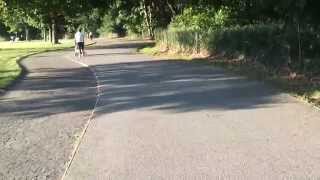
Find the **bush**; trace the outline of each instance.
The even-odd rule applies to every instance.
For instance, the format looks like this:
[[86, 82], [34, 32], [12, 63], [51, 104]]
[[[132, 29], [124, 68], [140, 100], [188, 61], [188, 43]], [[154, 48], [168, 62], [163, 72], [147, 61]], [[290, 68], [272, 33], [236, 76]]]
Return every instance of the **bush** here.
[[225, 8], [221, 8], [220, 10], [211, 9], [191, 8], [186, 8], [182, 14], [175, 17], [169, 26], [169, 30], [159, 30], [155, 32], [155, 39], [160, 46], [164, 46], [168, 49], [174, 50], [178, 52], [198, 53], [202, 50], [207, 49], [207, 36], [208, 32], [221, 28], [227, 25], [229, 21], [229, 10]]
[[0, 36], [0, 42], [5, 41], [7, 41], [7, 38]]
[[[286, 28], [285, 38], [288, 44], [290, 57], [291, 66], [295, 71], [306, 74], [307, 76], [320, 75], [320, 37], [319, 30], [314, 29], [307, 27], [302, 27], [299, 34], [297, 28], [292, 25]], [[299, 52], [302, 54], [300, 59]], [[300, 43], [298, 42], [300, 38]]]
[[218, 10], [212, 9], [190, 8], [186, 8], [181, 15], [176, 16], [173, 20], [170, 25], [170, 29], [174, 29], [187, 31], [208, 32], [212, 31], [212, 30], [226, 26], [230, 20], [229, 16], [229, 12], [231, 12], [226, 8], [222, 8]]
[[[189, 27], [177, 28], [177, 22], [181, 22], [188, 24], [187, 19], [176, 19], [173, 24], [168, 30], [160, 30], [156, 31], [155, 36], [158, 45], [164, 47], [168, 50], [173, 50], [176, 52], [189, 53], [198, 53], [203, 51], [208, 52], [211, 54], [217, 54], [227, 56], [234, 58], [243, 57], [247, 60], [258, 62], [271, 71], [278, 72], [285, 67], [289, 67], [290, 70], [298, 73], [302, 73], [309, 77], [320, 75], [320, 35], [316, 30], [312, 30], [305, 28], [299, 33], [300, 41], [299, 40], [297, 30], [293, 27], [284, 28], [280, 25], [276, 24], [258, 24], [241, 26], [225, 27], [221, 26], [217, 29], [217, 25], [209, 31], [199, 31], [195, 28]], [[301, 52], [301, 59], [299, 56], [299, 52]], [[186, 14], [190, 14], [189, 10]]]
[[204, 33], [196, 31], [178, 30], [157, 30], [155, 34], [155, 39], [158, 45], [167, 49], [173, 50], [177, 52], [188, 53], [199, 53], [201, 50], [206, 49], [206, 43]]
[[10, 34], [8, 33], [9, 29], [2, 23], [0, 21], [0, 41], [5, 41], [10, 39]]
[[113, 19], [111, 15], [106, 14], [103, 18], [102, 20], [102, 24], [100, 28], [98, 30], [98, 34], [99, 32], [100, 36], [107, 36], [111, 34], [116, 34], [121, 37], [126, 35], [126, 29], [124, 28], [124, 24], [120, 23], [122, 22], [117, 22]]
[[276, 25], [248, 25], [240, 27], [239, 26], [227, 28], [223, 28], [210, 33], [208, 43], [209, 52], [213, 54], [221, 54], [229, 56], [237, 56], [241, 55], [250, 59], [256, 60], [265, 65], [273, 68], [277, 70], [287, 62], [288, 53], [286, 43], [282, 31], [280, 27]]
[[114, 31], [114, 28], [115, 24], [110, 15], [105, 15], [102, 20], [102, 22], [101, 26], [98, 30], [98, 32], [100, 35], [101, 36], [105, 36]]

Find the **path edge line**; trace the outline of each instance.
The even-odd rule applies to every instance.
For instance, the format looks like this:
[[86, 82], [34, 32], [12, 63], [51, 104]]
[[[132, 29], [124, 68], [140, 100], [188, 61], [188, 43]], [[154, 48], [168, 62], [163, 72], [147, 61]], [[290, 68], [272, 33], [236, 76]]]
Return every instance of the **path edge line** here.
[[98, 77], [95, 71], [88, 65], [82, 62], [75, 60], [72, 58], [68, 56], [64, 56], [67, 60], [71, 61], [89, 69], [90, 71], [93, 75], [95, 79], [96, 83], [96, 101], [90, 116], [85, 125], [84, 128], [79, 137], [74, 145], [74, 149], [73, 150], [70, 158], [68, 162], [67, 163], [65, 170], [61, 178], [61, 180], [64, 180], [68, 174], [68, 173], [73, 161], [74, 161], [75, 157], [78, 152], [83, 139], [91, 123], [94, 118], [94, 115], [96, 111], [97, 104], [99, 103], [100, 99], [100, 89]]

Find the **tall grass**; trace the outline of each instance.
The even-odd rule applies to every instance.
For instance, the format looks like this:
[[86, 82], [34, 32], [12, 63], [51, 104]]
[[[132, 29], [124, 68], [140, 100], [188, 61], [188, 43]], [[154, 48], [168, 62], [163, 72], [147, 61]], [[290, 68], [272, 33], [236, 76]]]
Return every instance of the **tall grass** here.
[[174, 51], [178, 53], [201, 53], [205, 51], [212, 55], [220, 57], [225, 57], [220, 61], [213, 61], [215, 65], [223, 66], [243, 75], [257, 79], [269, 80], [282, 89], [308, 101], [320, 105], [320, 33], [315, 30], [305, 29], [299, 33], [300, 40], [294, 27], [284, 27], [274, 24], [255, 24], [257, 25], [238, 26], [218, 28], [209, 33], [203, 33], [191, 31], [187, 31], [157, 30], [155, 38], [158, 46], [164, 48], [168, 51]]
[[227, 28], [217, 30], [209, 35], [208, 45], [209, 51], [213, 54], [220, 54], [234, 58], [241, 56], [247, 59], [255, 61], [259, 61], [265, 65], [274, 69], [278, 69], [286, 63], [288, 59], [288, 52], [287, 48], [288, 44], [285, 41], [283, 37], [283, 33], [280, 27], [276, 25], [249, 25], [247, 26], [238, 26]]
[[174, 51], [180, 53], [199, 53], [207, 47], [206, 40], [207, 40], [204, 35], [205, 34], [196, 31], [178, 30], [157, 30], [155, 34], [155, 39], [158, 45], [163, 48], [165, 49]]
[[[158, 45], [163, 49], [180, 53], [186, 53], [190, 54], [207, 52], [212, 55], [220, 55], [227, 56], [232, 58], [243, 57], [244, 59], [262, 63], [264, 65], [272, 71], [280, 71], [284, 66], [288, 67], [293, 71], [311, 76], [320, 75], [320, 37], [319, 33], [306, 30], [301, 33], [301, 40], [300, 45], [303, 48], [299, 49], [297, 37], [297, 33], [291, 28], [284, 29], [282, 26], [275, 24], [256, 24], [253, 25], [226, 27], [217, 28], [211, 32], [198, 31], [176, 30], [178, 29], [160, 30], [156, 31], [155, 38]], [[299, 58], [299, 52], [301, 50], [302, 58]]]

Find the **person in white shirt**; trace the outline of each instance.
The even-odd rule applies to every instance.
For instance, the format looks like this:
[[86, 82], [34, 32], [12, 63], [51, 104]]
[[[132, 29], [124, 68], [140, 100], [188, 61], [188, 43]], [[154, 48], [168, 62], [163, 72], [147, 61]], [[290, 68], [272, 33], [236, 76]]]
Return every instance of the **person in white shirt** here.
[[80, 55], [84, 56], [84, 39], [85, 37], [83, 32], [79, 29], [75, 34], [75, 41], [76, 47], [74, 48], [79, 50], [79, 56], [82, 56]]

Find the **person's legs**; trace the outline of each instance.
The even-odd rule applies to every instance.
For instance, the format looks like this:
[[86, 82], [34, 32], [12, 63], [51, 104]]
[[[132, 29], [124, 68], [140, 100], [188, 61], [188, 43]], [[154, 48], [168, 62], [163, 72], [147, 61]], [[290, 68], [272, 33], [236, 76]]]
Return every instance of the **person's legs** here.
[[79, 51], [79, 47], [78, 43], [75, 43], [74, 54], [76, 57], [78, 55]]
[[80, 45], [79, 49], [80, 47], [80, 52], [84, 57], [84, 42], [82, 42], [78, 45]]
[[82, 55], [83, 51], [81, 42], [79, 42], [77, 43], [78, 55], [80, 57]]

